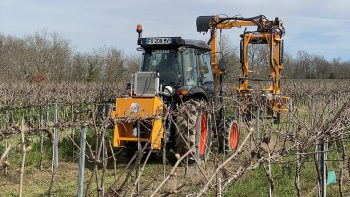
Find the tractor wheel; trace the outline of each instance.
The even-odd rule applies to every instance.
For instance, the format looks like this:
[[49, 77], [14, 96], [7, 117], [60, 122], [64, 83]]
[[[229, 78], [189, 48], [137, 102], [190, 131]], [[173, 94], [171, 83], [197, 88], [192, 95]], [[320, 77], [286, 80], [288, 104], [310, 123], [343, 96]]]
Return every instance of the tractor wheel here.
[[219, 127], [218, 135], [219, 147], [219, 152], [224, 153], [232, 153], [237, 149], [239, 140], [239, 128], [237, 122], [233, 120], [230, 118], [226, 118], [220, 122]]
[[211, 143], [211, 137], [212, 133], [210, 127], [211, 127], [210, 122], [211, 117], [204, 109], [206, 103], [202, 101], [192, 100], [188, 100], [178, 107], [175, 116], [175, 122], [177, 128], [175, 134], [175, 152], [181, 155], [185, 154], [189, 150], [186, 144], [187, 142], [193, 151], [197, 153], [197, 157], [205, 158]]
[[212, 123], [212, 117], [210, 113], [206, 112], [201, 112], [197, 118], [196, 129], [197, 133], [196, 138], [196, 142], [197, 146], [196, 153], [201, 159], [207, 160], [209, 152], [211, 147], [213, 134]]

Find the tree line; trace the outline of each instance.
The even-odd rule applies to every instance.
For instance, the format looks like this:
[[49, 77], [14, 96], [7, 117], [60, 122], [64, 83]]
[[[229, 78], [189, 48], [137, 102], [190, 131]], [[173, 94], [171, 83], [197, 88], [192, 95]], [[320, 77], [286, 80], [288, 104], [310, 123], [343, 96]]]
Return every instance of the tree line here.
[[[21, 38], [15, 36], [0, 34], [0, 82], [27, 81], [31, 82], [50, 81], [54, 82], [65, 81], [91, 82], [96, 81], [116, 82], [129, 80], [131, 74], [137, 71], [140, 59], [138, 57], [125, 55], [122, 50], [112, 47], [102, 47], [97, 49], [93, 49], [89, 52], [79, 52], [73, 51], [69, 41], [55, 32], [43, 31], [28, 35]], [[282, 74], [284, 78], [297, 79], [323, 79], [328, 78], [335, 79], [350, 78], [350, 60], [346, 61], [336, 58], [329, 60], [320, 55], [311, 54], [305, 51], [299, 51], [295, 57], [285, 53], [284, 56], [284, 70]], [[267, 77], [269, 72], [268, 51], [266, 47], [258, 45], [254, 45], [249, 48], [249, 63], [253, 71], [253, 77], [262, 78]], [[224, 37], [222, 48], [222, 56], [226, 65], [226, 78], [230, 81], [235, 81], [240, 74], [239, 50], [232, 45], [229, 39]]]
[[[339, 58], [334, 58], [331, 60], [327, 60], [323, 55], [312, 54], [302, 50], [297, 52], [295, 57], [285, 52], [283, 56], [283, 66], [282, 77], [288, 79], [350, 79], [350, 60], [346, 61], [343, 61]], [[248, 59], [250, 68], [253, 72], [251, 77], [260, 78], [268, 78], [270, 72], [269, 51], [266, 45], [250, 45], [248, 48]], [[229, 81], [233, 80], [234, 81], [238, 78], [241, 73], [240, 59], [239, 56], [239, 49], [232, 46], [230, 41], [227, 36], [223, 36], [222, 53], [226, 67], [226, 74]]]
[[64, 38], [57, 33], [44, 30], [21, 38], [9, 35], [0, 34], [0, 82], [25, 81], [37, 82], [44, 81], [50, 81], [54, 82], [65, 81], [94, 82], [92, 81], [111, 81], [116, 82], [124, 80], [129, 76], [128, 74], [136, 71], [139, 63], [137, 58], [123, 54], [123, 51], [113, 47], [103, 47], [91, 50], [91, 52], [77, 52], [73, 51], [68, 40]]

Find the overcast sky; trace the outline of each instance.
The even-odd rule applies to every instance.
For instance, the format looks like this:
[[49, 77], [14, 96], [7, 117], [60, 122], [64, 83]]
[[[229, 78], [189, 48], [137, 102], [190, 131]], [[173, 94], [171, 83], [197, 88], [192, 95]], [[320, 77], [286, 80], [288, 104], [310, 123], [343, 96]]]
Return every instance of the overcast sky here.
[[[343, 60], [350, 60], [350, 0], [242, 0], [195, 0], [103, 0], [97, 1], [85, 0], [0, 0], [0, 33], [14, 35], [20, 37], [45, 29], [59, 33], [65, 38], [70, 40], [71, 45], [75, 51], [90, 51], [94, 48], [105, 46], [112, 46], [122, 50], [127, 54], [135, 53], [137, 34], [135, 30], [137, 24], [141, 23], [144, 29], [143, 36], [180, 36], [187, 38], [208, 40], [208, 36], [204, 36], [196, 32], [195, 20], [197, 16], [206, 15], [226, 14], [230, 16], [239, 15], [249, 17], [262, 14], [273, 20], [276, 16], [283, 20], [286, 29], [285, 42], [285, 50], [295, 57], [297, 50], [303, 50], [309, 53], [321, 55], [330, 60], [339, 57]], [[225, 30], [234, 46], [238, 46], [239, 36], [243, 29]]]

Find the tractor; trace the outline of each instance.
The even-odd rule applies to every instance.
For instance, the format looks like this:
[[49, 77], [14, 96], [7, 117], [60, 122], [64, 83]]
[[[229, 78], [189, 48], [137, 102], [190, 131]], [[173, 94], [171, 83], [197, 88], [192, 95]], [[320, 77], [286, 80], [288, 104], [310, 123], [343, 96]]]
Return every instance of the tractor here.
[[[138, 39], [138, 51], [142, 52], [142, 61], [138, 72], [132, 75], [128, 88], [128, 95], [122, 98], [116, 98], [115, 110], [112, 111], [112, 117], [114, 120], [114, 147], [135, 150], [145, 146], [155, 152], [159, 152], [164, 148], [174, 151], [176, 157], [182, 155], [191, 150], [198, 159], [207, 157], [212, 141], [215, 132], [213, 127], [214, 123], [213, 103], [217, 94], [214, 84], [211, 60], [211, 48], [203, 41], [198, 40], [184, 39], [180, 37], [142, 37], [142, 25], [137, 25]], [[238, 128], [235, 124], [234, 137], [232, 149], [235, 149], [238, 142]]]

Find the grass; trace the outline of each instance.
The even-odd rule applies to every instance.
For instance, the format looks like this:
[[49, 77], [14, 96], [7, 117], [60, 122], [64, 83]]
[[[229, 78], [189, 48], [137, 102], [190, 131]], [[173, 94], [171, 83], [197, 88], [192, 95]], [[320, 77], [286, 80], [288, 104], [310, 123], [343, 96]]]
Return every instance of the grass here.
[[[246, 174], [237, 182], [226, 191], [224, 196], [242, 196], [240, 197], [249, 196], [269, 196], [269, 184], [265, 174], [264, 169], [261, 167], [253, 171], [251, 171]], [[296, 196], [296, 190], [294, 185], [295, 173], [295, 168], [291, 166], [285, 166], [276, 164], [272, 166], [272, 173], [274, 181], [275, 187], [273, 192], [274, 196]], [[317, 176], [313, 162], [309, 162], [304, 165], [302, 170], [300, 179], [302, 196], [317, 196]], [[327, 196], [338, 196], [338, 184], [327, 185]]]
[[[243, 177], [225, 191], [225, 196], [269, 196], [269, 183], [262, 166], [254, 170], [250, 171], [243, 175]], [[296, 162], [291, 162], [282, 164], [272, 163], [272, 174], [274, 181], [274, 187], [273, 196], [297, 196], [297, 195], [294, 183]], [[318, 189], [317, 174], [313, 158], [309, 157], [302, 166], [300, 180], [301, 192], [302, 196], [317, 196]], [[339, 196], [338, 183], [327, 185], [327, 196]], [[338, 179], [339, 173], [339, 165], [338, 161], [327, 161], [327, 171], [335, 170]], [[350, 182], [345, 168], [343, 183], [343, 188], [345, 191], [344, 195], [349, 195]], [[328, 153], [328, 160], [334, 160], [338, 158], [333, 146], [333, 151]], [[288, 156], [288, 160], [293, 160], [293, 156]]]
[[[26, 166], [24, 174], [24, 187], [23, 193], [27, 196], [45, 196], [50, 184], [51, 176], [51, 170], [50, 165], [46, 163], [44, 170], [39, 170], [33, 166]], [[70, 162], [59, 162], [58, 172], [57, 173], [53, 191], [55, 196], [76, 196], [77, 192], [78, 170], [77, 164]], [[19, 174], [14, 168], [10, 168], [8, 176], [1, 176], [0, 181], [1, 195], [6, 196], [17, 196], [19, 192]], [[105, 184], [107, 186], [111, 185], [114, 179], [113, 170], [108, 169], [106, 173], [106, 177]], [[91, 174], [91, 170], [85, 169], [85, 183], [87, 182]], [[96, 185], [95, 178], [93, 184], [94, 189], [92, 189], [94, 192]]]
[[[51, 150], [50, 143], [45, 141], [45, 156], [43, 166], [43, 170], [38, 169], [39, 158], [40, 158], [37, 139], [33, 139], [33, 149], [28, 154], [24, 176], [24, 192], [25, 196], [45, 196], [48, 188], [51, 177]], [[78, 166], [76, 162], [71, 162], [72, 159], [70, 155], [72, 151], [68, 151], [71, 143], [69, 140], [62, 140], [60, 144], [61, 150], [59, 166], [53, 191], [55, 196], [76, 196], [77, 190], [78, 170]], [[268, 196], [269, 188], [269, 184], [263, 169], [264, 168], [260, 167], [255, 170], [249, 171], [238, 181], [224, 192], [224, 196]], [[272, 175], [275, 183], [274, 196], [296, 196], [296, 192], [294, 184], [295, 163], [291, 162], [286, 164], [272, 164]], [[0, 176], [0, 186], [1, 196], [18, 196], [19, 186], [19, 174], [17, 171], [20, 165], [21, 154], [13, 149], [10, 155], [11, 166], [8, 168], [9, 174], [6, 176]], [[313, 161], [310, 159], [303, 164], [300, 180], [301, 180], [301, 186], [302, 196], [317, 196], [317, 176]], [[162, 174], [162, 164], [155, 162], [149, 162], [146, 167], [142, 177], [142, 183], [149, 182], [155, 174]], [[114, 172], [112, 166], [109, 166], [106, 172], [105, 181], [106, 191], [113, 182], [114, 178]], [[335, 184], [328, 186], [328, 196], [338, 196], [338, 186]], [[337, 162], [330, 161], [328, 164], [328, 170], [335, 170], [337, 173]], [[91, 170], [85, 167], [85, 187], [91, 175]], [[96, 195], [96, 180], [94, 177], [91, 189], [91, 196]], [[117, 175], [121, 172], [125, 166], [125, 162], [118, 162], [117, 171]], [[334, 151], [329, 154], [329, 159], [335, 159], [336, 155]], [[291, 160], [296, 156], [289, 156], [288, 159]], [[16, 136], [10, 140], [17, 141]], [[345, 183], [348, 189], [350, 183]], [[148, 189], [152, 191], [154, 185]], [[348, 180], [344, 178], [344, 183]], [[213, 196], [209, 192], [208, 196]], [[64, 151], [66, 146], [67, 152]], [[0, 150], [4, 148], [0, 146]], [[128, 184], [132, 185], [132, 182]]]
[[[51, 162], [52, 152], [50, 140], [45, 136], [44, 139], [43, 170], [39, 170], [40, 152], [40, 137], [36, 136], [31, 136], [27, 144], [31, 146], [32, 150], [28, 151], [26, 156], [24, 176], [23, 191], [24, 196], [47, 196], [47, 190], [48, 190], [51, 178]], [[73, 162], [73, 153], [72, 149], [73, 145], [72, 141], [68, 138], [64, 136], [64, 132], [60, 131], [63, 135], [59, 143], [59, 165], [57, 173], [55, 177], [55, 182], [53, 190], [55, 196], [76, 196], [77, 192], [78, 170], [78, 166], [77, 161]], [[11, 151], [9, 155], [10, 166], [8, 168], [8, 174], [5, 176], [1, 170], [0, 172], [0, 196], [18, 196], [19, 192], [20, 175], [19, 170], [21, 163], [22, 153], [14, 147]], [[141, 178], [145, 180], [149, 177], [161, 171], [162, 165], [156, 162], [147, 165]], [[114, 172], [112, 163], [110, 163], [106, 170], [105, 179], [105, 191], [108, 191], [109, 186], [111, 186], [114, 180]], [[85, 177], [84, 186], [86, 187], [87, 183], [90, 178], [92, 171], [91, 170], [92, 163], [86, 160]], [[88, 129], [87, 139], [91, 144], [93, 149], [95, 149], [95, 138], [91, 129]], [[7, 141], [14, 146], [20, 143], [20, 139], [19, 135], [14, 135]], [[121, 174], [121, 173], [125, 166], [126, 162], [122, 161], [117, 161], [117, 174]], [[90, 191], [90, 196], [96, 195], [96, 179], [94, 177]], [[79, 131], [76, 131], [74, 138], [79, 145]], [[0, 143], [0, 153], [4, 152], [4, 145]], [[99, 178], [103, 169], [99, 169]], [[75, 158], [79, 157], [77, 152]], [[79, 152], [77, 148], [74, 149]]]
[[[224, 196], [269, 196], [269, 183], [262, 166], [255, 170], [247, 172], [243, 176], [243, 177], [225, 191]], [[276, 163], [272, 164], [272, 174], [274, 181], [274, 187], [273, 196], [297, 196], [297, 195], [294, 183], [296, 161], [284, 164], [278, 164]], [[317, 196], [318, 188], [317, 177], [317, 173], [312, 155], [302, 166], [300, 181], [301, 187], [301, 192], [302, 196]], [[350, 179], [348, 175], [347, 168], [344, 168], [343, 189], [346, 195], [350, 195]], [[327, 196], [339, 196], [338, 183], [327, 185]], [[338, 179], [339, 173], [339, 161], [327, 161], [327, 171], [335, 170]], [[308, 110], [305, 105], [299, 108], [299, 117], [307, 121], [309, 120]], [[334, 144], [330, 149], [332, 151], [328, 153], [328, 160], [337, 160], [336, 145]], [[281, 120], [281, 125], [272, 125], [273, 128], [281, 127], [281, 130], [287, 130], [288, 126], [287, 122], [287, 118]], [[296, 160], [295, 156], [288, 156], [288, 160]], [[349, 147], [350, 143], [348, 142], [343, 146]], [[349, 155], [349, 151], [346, 147], [346, 155]], [[251, 127], [255, 128], [254, 120]], [[308, 151], [310, 152], [314, 151], [313, 148]]]

